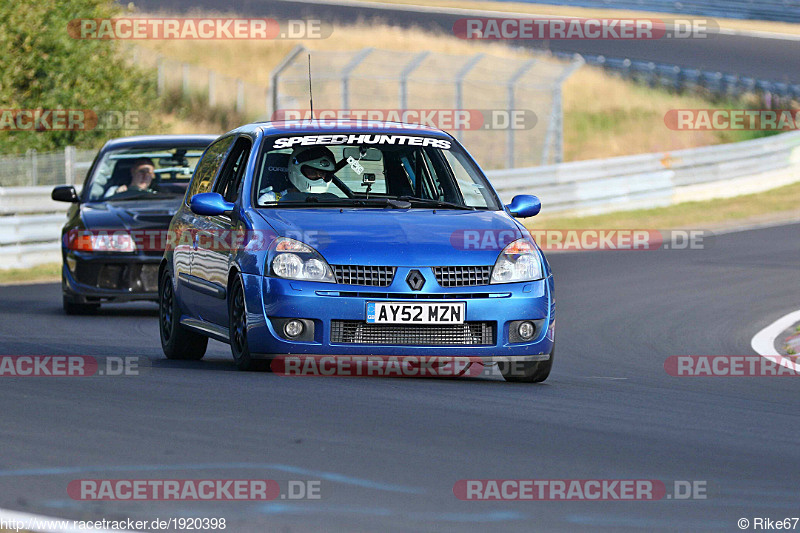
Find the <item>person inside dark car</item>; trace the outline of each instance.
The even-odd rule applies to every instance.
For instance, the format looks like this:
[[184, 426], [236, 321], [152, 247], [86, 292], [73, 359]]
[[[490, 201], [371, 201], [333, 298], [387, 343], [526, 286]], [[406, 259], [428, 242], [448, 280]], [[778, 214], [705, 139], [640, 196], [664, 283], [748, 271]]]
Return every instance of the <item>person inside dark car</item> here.
[[145, 191], [149, 189], [155, 176], [155, 166], [152, 160], [148, 158], [142, 158], [134, 161], [131, 167], [131, 179], [128, 185], [123, 184], [115, 188], [110, 188], [106, 193], [106, 197], [131, 190]]

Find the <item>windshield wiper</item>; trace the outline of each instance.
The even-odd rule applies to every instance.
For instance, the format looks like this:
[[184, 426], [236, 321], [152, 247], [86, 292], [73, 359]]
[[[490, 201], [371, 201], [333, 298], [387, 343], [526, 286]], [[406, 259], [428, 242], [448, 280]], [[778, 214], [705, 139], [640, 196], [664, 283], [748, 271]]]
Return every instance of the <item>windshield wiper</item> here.
[[394, 209], [407, 209], [411, 207], [411, 203], [402, 199], [384, 198], [342, 198], [330, 199], [311, 196], [305, 199], [305, 203], [316, 203], [337, 206], [348, 206], [383, 207], [390, 207]]
[[440, 200], [421, 198], [406, 195], [398, 197], [399, 200], [403, 200], [408, 202], [426, 206], [458, 209], [465, 210], [476, 210], [476, 208], [469, 206]]

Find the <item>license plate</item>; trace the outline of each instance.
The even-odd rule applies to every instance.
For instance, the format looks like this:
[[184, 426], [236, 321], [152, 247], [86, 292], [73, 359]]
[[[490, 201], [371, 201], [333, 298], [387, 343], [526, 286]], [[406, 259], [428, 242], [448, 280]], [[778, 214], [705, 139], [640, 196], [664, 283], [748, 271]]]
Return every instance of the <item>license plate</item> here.
[[366, 319], [367, 323], [400, 324], [460, 324], [464, 322], [465, 314], [465, 302], [432, 303], [380, 302], [367, 302]]

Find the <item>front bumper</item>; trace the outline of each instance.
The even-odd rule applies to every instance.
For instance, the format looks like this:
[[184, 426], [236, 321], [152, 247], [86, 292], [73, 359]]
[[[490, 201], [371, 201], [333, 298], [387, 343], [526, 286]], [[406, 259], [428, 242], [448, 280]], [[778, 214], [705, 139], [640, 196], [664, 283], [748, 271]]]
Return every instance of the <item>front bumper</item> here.
[[[351, 355], [403, 355], [414, 356], [479, 357], [486, 361], [537, 361], [549, 359], [554, 343], [554, 325], [555, 311], [552, 276], [540, 281], [496, 285], [450, 288], [441, 287], [426, 273], [425, 291], [412, 291], [398, 282], [386, 288], [368, 287], [288, 280], [243, 274], [248, 318], [248, 340], [253, 356], [268, 358], [284, 354]], [[391, 326], [386, 329], [385, 343], [381, 338], [381, 329], [365, 324], [367, 303], [379, 301], [428, 302], [466, 302], [465, 322], [472, 325], [474, 335], [453, 329], [434, 330], [438, 326]], [[280, 329], [281, 319], [301, 318], [313, 324], [313, 338], [302, 341], [287, 340]], [[510, 322], [529, 319], [538, 325], [532, 340], [525, 342], [510, 342]], [[342, 323], [361, 331], [359, 335], [342, 335]], [[395, 279], [405, 280], [405, 272], [400, 268]], [[409, 327], [413, 334], [407, 335]], [[487, 327], [492, 328], [487, 336]]]
[[87, 303], [107, 301], [158, 300], [158, 268], [161, 258], [161, 254], [136, 253], [132, 254], [98, 253], [79, 252], [71, 250], [63, 251], [62, 289], [66, 298], [76, 303]]

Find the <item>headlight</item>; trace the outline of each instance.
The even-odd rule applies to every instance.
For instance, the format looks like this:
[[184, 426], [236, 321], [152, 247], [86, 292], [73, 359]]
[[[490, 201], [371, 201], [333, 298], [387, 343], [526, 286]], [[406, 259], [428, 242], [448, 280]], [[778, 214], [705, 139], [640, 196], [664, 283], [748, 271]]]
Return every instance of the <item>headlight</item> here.
[[307, 280], [334, 283], [334, 278], [331, 268], [318, 252], [308, 245], [290, 238], [279, 238], [272, 244], [268, 264], [271, 275], [286, 279]]
[[538, 280], [543, 278], [544, 270], [538, 253], [534, 245], [525, 239], [520, 239], [508, 244], [498, 258], [493, 268], [490, 283], [494, 284], [501, 283], [517, 282]]
[[121, 252], [132, 253], [136, 251], [136, 245], [134, 240], [130, 234], [125, 231], [104, 231], [94, 232], [87, 230], [71, 231], [68, 236], [68, 248], [74, 250], [92, 252]]

